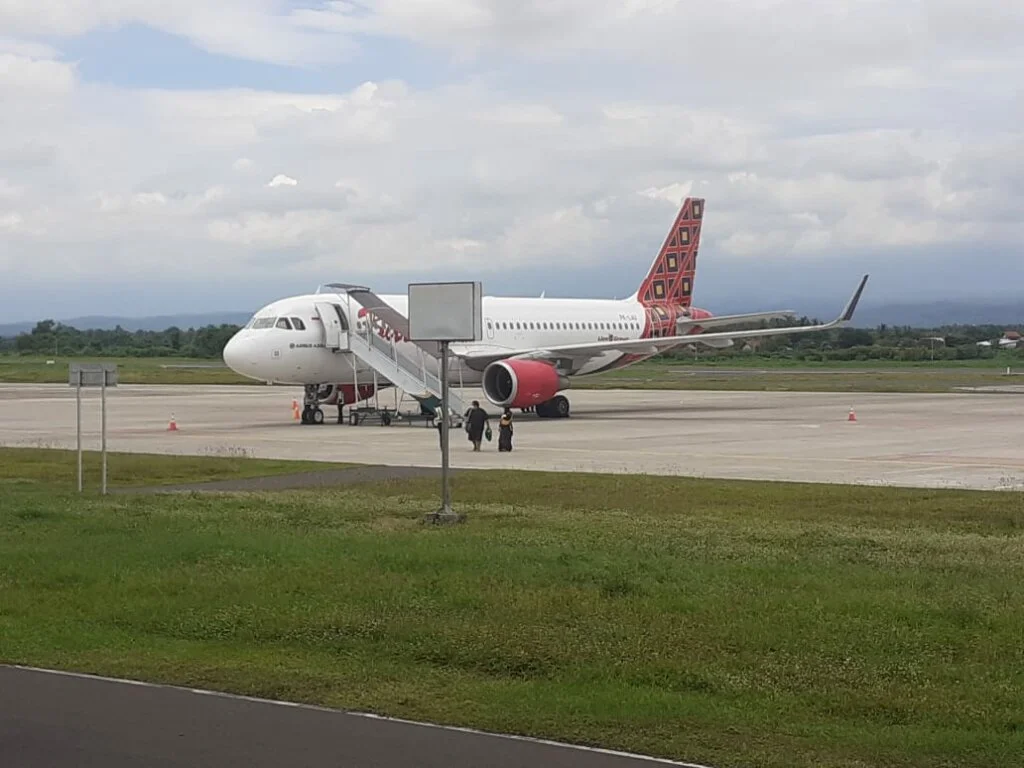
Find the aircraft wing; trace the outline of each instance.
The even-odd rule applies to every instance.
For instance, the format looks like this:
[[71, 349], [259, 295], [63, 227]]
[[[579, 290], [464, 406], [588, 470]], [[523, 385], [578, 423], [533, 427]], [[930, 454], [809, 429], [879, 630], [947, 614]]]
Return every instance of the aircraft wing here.
[[[867, 282], [869, 275], [864, 275], [858, 287], [838, 317], [827, 323], [810, 326], [800, 326], [647, 338], [639, 339], [593, 342], [533, 349], [493, 351], [481, 350], [467, 350], [459, 355], [471, 368], [481, 368], [497, 360], [522, 359], [574, 362], [584, 361], [606, 352], [619, 352], [646, 355], [653, 355], [678, 346], [720, 340], [799, 334], [823, 331], [846, 325], [852, 318]], [[745, 320], [735, 322], [750, 322], [749, 314]]]

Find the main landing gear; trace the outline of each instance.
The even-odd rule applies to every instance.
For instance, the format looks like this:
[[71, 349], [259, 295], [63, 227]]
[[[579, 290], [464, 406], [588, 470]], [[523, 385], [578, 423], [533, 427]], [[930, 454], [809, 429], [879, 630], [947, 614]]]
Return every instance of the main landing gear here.
[[324, 413], [319, 404], [320, 400], [320, 387], [317, 385], [305, 385], [304, 407], [301, 414], [301, 424], [324, 424]]
[[536, 412], [537, 416], [541, 418], [568, 418], [570, 415], [570, 405], [568, 400], [564, 395], [559, 395], [549, 400], [541, 403], [537, 405], [521, 409], [522, 413]]

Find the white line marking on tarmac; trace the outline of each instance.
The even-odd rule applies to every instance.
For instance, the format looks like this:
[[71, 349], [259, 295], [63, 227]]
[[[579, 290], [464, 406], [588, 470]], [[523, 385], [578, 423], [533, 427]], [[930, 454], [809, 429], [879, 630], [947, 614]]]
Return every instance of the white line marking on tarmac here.
[[570, 744], [538, 738], [489, 732], [463, 727], [436, 724], [355, 711], [342, 710], [316, 705], [270, 699], [223, 692], [191, 688], [61, 670], [47, 669], [14, 664], [0, 666], [25, 671], [159, 689], [170, 689], [201, 695], [279, 706], [364, 718], [413, 726], [443, 730], [493, 738], [519, 741], [541, 745], [643, 761], [658, 765], [675, 766], [679, 768], [712, 768], [704, 765], [680, 762], [621, 751]]

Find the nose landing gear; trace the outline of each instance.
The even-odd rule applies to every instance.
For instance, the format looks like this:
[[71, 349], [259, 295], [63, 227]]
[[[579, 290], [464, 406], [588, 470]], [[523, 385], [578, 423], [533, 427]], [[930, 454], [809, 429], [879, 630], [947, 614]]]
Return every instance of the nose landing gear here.
[[301, 416], [301, 424], [324, 424], [324, 413], [320, 406], [320, 387], [317, 385], [305, 385], [304, 406]]

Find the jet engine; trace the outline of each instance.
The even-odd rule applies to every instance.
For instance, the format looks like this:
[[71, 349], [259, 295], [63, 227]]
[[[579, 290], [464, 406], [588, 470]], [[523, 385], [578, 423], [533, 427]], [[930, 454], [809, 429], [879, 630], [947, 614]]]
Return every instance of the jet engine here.
[[559, 391], [568, 387], [568, 380], [549, 363], [532, 360], [513, 360], [492, 362], [484, 371], [482, 385], [484, 393], [488, 399], [497, 406], [523, 408], [537, 405], [552, 399]]

